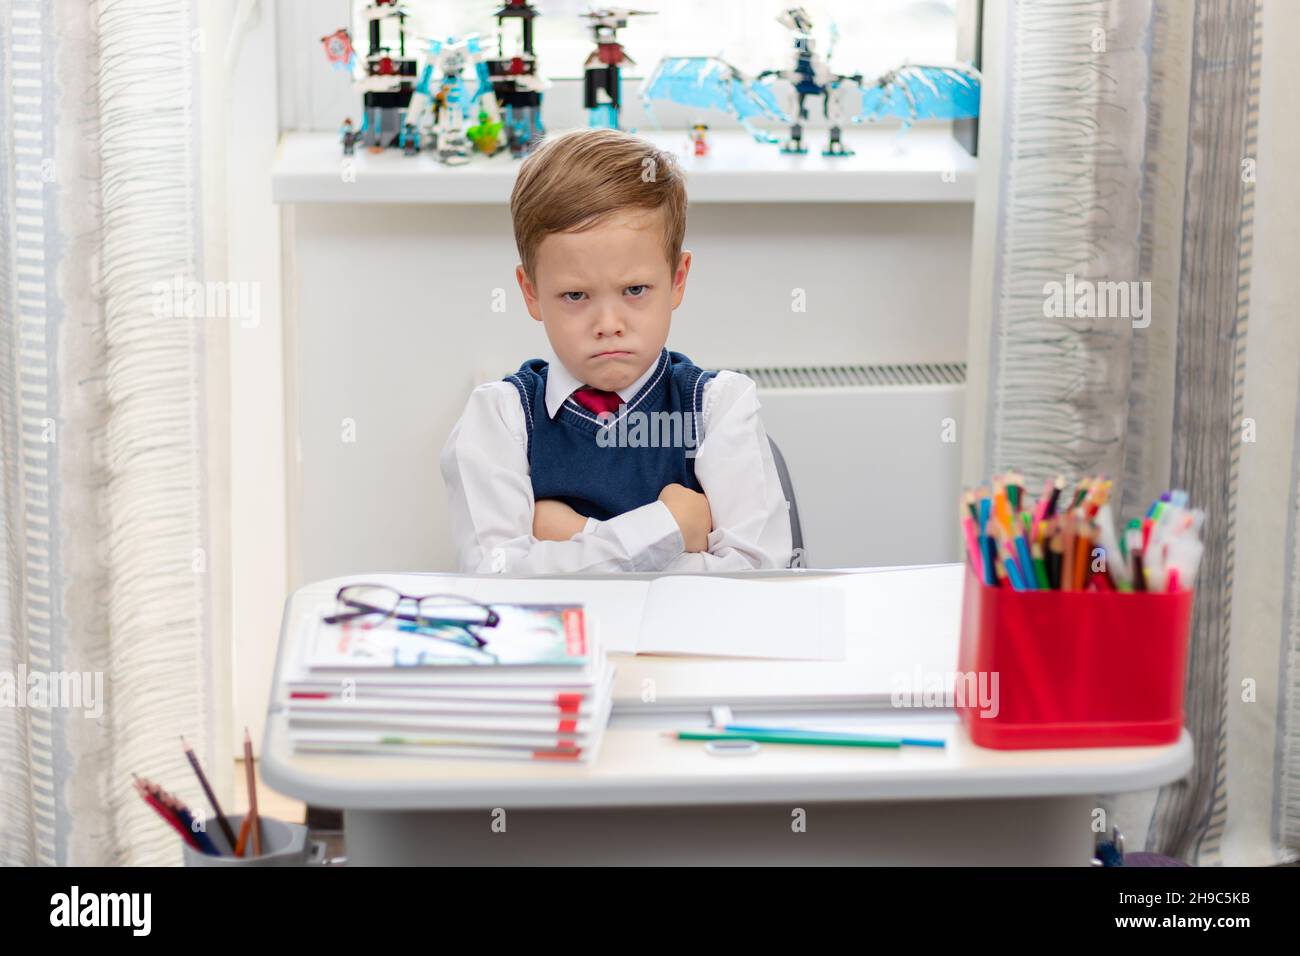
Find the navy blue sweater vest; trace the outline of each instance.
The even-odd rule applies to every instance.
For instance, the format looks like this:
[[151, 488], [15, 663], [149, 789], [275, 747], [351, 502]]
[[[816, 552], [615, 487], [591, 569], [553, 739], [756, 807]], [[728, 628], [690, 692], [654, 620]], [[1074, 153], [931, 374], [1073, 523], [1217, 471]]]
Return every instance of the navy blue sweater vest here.
[[705, 382], [717, 373], [698, 369], [685, 355], [664, 349], [652, 374], [638, 392], [612, 417], [600, 418], [568, 397], [553, 419], [548, 416], [545, 397], [548, 365], [543, 359], [530, 359], [504, 380], [512, 383], [519, 392], [527, 426], [529, 465], [535, 500], [559, 499], [584, 516], [603, 521], [656, 500], [662, 488], [674, 482], [701, 492], [694, 471], [694, 455], [702, 436], [702, 398]]

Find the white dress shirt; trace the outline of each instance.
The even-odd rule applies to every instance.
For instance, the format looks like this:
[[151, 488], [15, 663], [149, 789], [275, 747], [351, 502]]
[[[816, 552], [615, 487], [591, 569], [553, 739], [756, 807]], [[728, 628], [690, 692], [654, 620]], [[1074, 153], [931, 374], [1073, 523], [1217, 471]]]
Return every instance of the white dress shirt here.
[[[723, 370], [705, 383], [702, 396], [702, 437], [695, 456], [695, 475], [709, 502], [714, 528], [708, 536], [708, 552], [686, 552], [678, 524], [665, 504], [655, 501], [604, 521], [589, 518], [583, 531], [566, 541], [541, 541], [532, 536], [534, 499], [527, 453], [527, 426], [518, 390], [510, 381], [489, 382], [475, 388], [441, 455], [441, 469], [448, 490], [453, 534], [462, 573], [531, 574], [626, 571], [715, 571], [787, 567], [792, 548], [788, 508], [759, 412], [755, 383], [743, 374]], [[582, 383], [551, 355], [546, 384], [546, 412], [553, 417]], [[657, 360], [637, 380], [617, 393], [629, 402], [655, 371]]]

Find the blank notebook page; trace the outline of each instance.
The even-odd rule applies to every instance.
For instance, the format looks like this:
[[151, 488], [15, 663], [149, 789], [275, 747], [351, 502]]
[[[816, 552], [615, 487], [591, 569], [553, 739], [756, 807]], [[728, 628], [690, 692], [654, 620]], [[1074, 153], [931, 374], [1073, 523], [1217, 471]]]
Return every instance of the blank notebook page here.
[[820, 580], [747, 580], [697, 575], [672, 575], [655, 579], [649, 584], [636, 651], [640, 653], [765, 658], [799, 660], [843, 660], [845, 652], [843, 593]]
[[669, 575], [653, 579], [607, 577], [588, 579], [562, 577], [523, 579], [463, 578], [446, 588], [485, 603], [580, 603], [593, 621], [595, 634], [608, 652], [824, 661], [844, 660], [845, 648], [843, 590], [831, 579], [744, 579], [707, 575]]

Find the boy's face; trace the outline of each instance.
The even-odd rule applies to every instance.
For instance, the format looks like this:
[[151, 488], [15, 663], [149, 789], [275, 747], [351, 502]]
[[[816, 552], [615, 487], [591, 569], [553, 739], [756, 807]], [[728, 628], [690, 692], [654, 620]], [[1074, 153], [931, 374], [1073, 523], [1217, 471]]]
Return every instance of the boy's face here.
[[682, 300], [692, 255], [684, 250], [675, 270], [671, 269], [664, 254], [663, 210], [637, 210], [617, 212], [586, 231], [548, 234], [538, 247], [533, 279], [517, 266], [517, 278], [531, 317], [542, 322], [556, 356], [575, 377], [594, 388], [615, 392], [630, 385], [657, 359], [667, 339], [672, 312]]

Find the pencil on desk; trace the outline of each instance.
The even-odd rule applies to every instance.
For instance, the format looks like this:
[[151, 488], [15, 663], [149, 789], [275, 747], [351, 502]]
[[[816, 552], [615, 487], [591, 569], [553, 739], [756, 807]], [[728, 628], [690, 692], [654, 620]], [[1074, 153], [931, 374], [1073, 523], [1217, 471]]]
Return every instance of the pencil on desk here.
[[756, 732], [738, 733], [726, 731], [667, 731], [664, 736], [679, 740], [696, 741], [731, 740], [746, 740], [763, 743], [825, 746], [839, 746], [897, 749], [902, 746], [900, 738], [866, 737], [832, 737], [806, 733], [786, 733]]
[[805, 735], [818, 737], [898, 740], [902, 746], [946, 747], [946, 741], [941, 738], [929, 738], [895, 737], [840, 731], [812, 730], [803, 728], [779, 727], [758, 725], [726, 724], [719, 729], [734, 733], [773, 733]]
[[244, 754], [249, 807], [246, 819], [250, 832], [253, 856], [262, 856], [262, 848], [261, 829], [257, 806], [256, 784], [251, 737], [245, 727], [244, 744]]
[[195, 754], [182, 735], [181, 742], [186, 755], [214, 812], [214, 816], [229, 845], [233, 849], [236, 843], [236, 836], [228, 820], [224, 814]]

